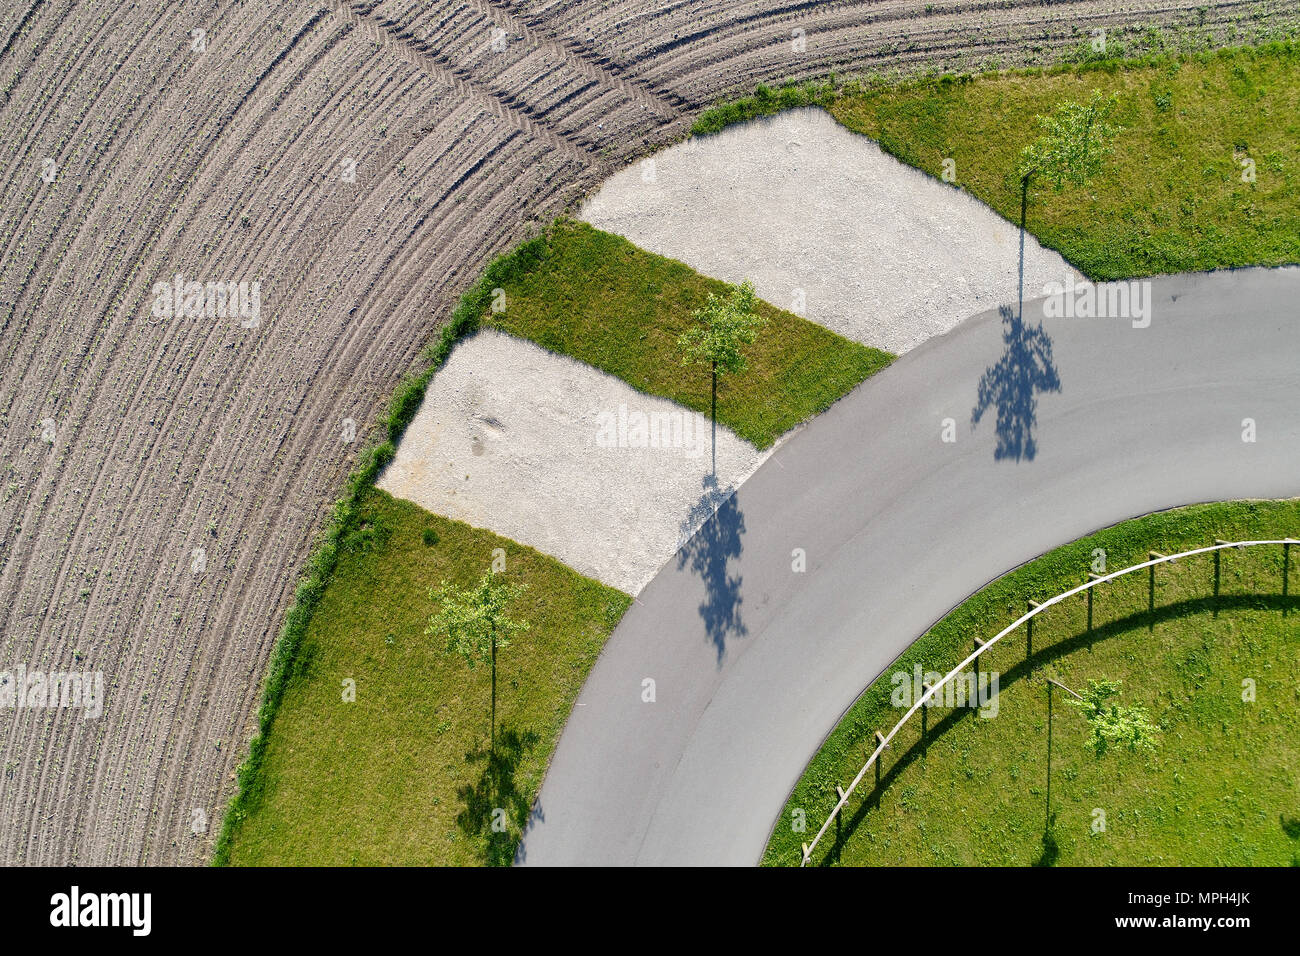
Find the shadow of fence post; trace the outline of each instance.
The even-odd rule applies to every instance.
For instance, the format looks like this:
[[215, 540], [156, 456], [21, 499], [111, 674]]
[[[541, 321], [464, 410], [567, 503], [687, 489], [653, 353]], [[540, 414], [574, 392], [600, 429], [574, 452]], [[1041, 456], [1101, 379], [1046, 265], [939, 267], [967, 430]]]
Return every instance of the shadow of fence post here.
[[1283, 543], [1283, 558], [1282, 587], [1281, 591], [1283, 600], [1282, 614], [1283, 618], [1287, 616], [1288, 580], [1289, 574], [1289, 553], [1290, 541], [1289, 539]]
[[[1026, 623], [1027, 629], [1027, 639], [1026, 662], [1029, 663], [1033, 655], [1033, 628], [1035, 619], [1031, 617]], [[1033, 611], [1037, 609], [1041, 606], [1038, 601], [1028, 600], [1027, 605], [1028, 611]]]
[[[1215, 538], [1213, 549], [1204, 547], [1169, 556], [1153, 550], [1148, 552], [1148, 560], [1109, 574], [1090, 572], [1083, 584], [1048, 599], [1047, 605], [1058, 603], [1082, 590], [1086, 590], [1088, 649], [1093, 645], [1093, 590], [1101, 583], [1138, 571], [1145, 565], [1148, 571], [1148, 628], [1153, 630], [1155, 613], [1154, 591], [1156, 563], [1172, 563], [1179, 558], [1212, 551], [1215, 561], [1214, 594], [1210, 604], [1216, 618], [1219, 601], [1220, 551], [1227, 547], [1245, 548], [1252, 545], [1282, 544], [1283, 550], [1283, 577], [1281, 591], [1281, 612], [1286, 617], [1288, 607], [1289, 546], [1300, 543], [1300, 539], [1285, 538], [1281, 540], [1230, 542]], [[934, 690], [950, 681], [966, 663], [974, 663], [977, 688], [979, 684], [980, 657], [986, 650], [1011, 633], [1023, 622], [1026, 626], [1025, 681], [1032, 681], [1033, 629], [1037, 611], [1045, 606], [1044, 602], [1027, 600], [1027, 615], [1009, 625], [988, 642], [974, 636], [974, 654], [942, 677], [937, 686], [924, 681], [921, 686], [927, 698], [902, 717], [887, 737], [878, 730], [874, 731], [876, 749], [868, 753], [867, 761], [875, 764], [875, 799], [863, 806], [879, 805], [881, 793], [883, 751], [889, 747], [888, 743], [916, 709], [921, 711], [921, 736], [916, 745], [923, 760], [928, 749], [928, 715]], [[812, 854], [824, 833], [833, 823], [836, 831], [836, 859], [844, 842], [842, 812], [847, 805], [847, 798], [869, 768], [865, 763], [846, 791], [840, 784], [836, 784], [837, 804], [810, 843], [802, 843], [801, 867], [809, 864]], [[1046, 677], [1048, 697], [1048, 779], [1045, 811], [1047, 820], [1044, 837], [1044, 854], [1037, 865], [1052, 865], [1059, 854], [1052, 832], [1053, 821], [1050, 799], [1050, 773], [1052, 698], [1050, 684], [1056, 684], [1078, 699], [1077, 692]], [[905, 754], [896, 771], [906, 765], [908, 759]], [[940, 735], [946, 722], [940, 721]]]
[[[1153, 564], [1149, 567], [1148, 582], [1148, 632], [1152, 633], [1154, 628], [1155, 618], [1154, 588], [1155, 580], [1155, 565]], [[1164, 559], [1166, 556], [1156, 551], [1148, 551], [1148, 560], [1153, 561]]]
[[[922, 681], [922, 688], [927, 697], [896, 722], [888, 737], [875, 730], [876, 748], [867, 754], [867, 762], [853, 779], [848, 791], [836, 783], [837, 804], [811, 842], [802, 844], [801, 867], [809, 864], [814, 850], [830, 825], [835, 825], [836, 845], [835, 857], [839, 858], [844, 839], [842, 812], [848, 805], [848, 798], [868, 770], [867, 763], [874, 762], [876, 773], [875, 800], [867, 802], [859, 813], [865, 812], [866, 806], [880, 804], [881, 771], [880, 764], [892, 738], [916, 710], [920, 710], [920, 739], [916, 745], [923, 759], [927, 753], [932, 691], [952, 680], [962, 666], [972, 662], [975, 666], [975, 686], [979, 685], [980, 658], [986, 650], [1011, 633], [1023, 622], [1026, 627], [1026, 653], [1024, 657], [1024, 680], [1031, 682], [1034, 671], [1034, 632], [1035, 612], [1046, 605], [1056, 604], [1085, 590], [1088, 603], [1087, 646], [1092, 649], [1093, 614], [1092, 593], [1104, 581], [1115, 580], [1147, 566], [1147, 602], [1148, 630], [1153, 630], [1156, 611], [1156, 564], [1172, 563], [1179, 558], [1212, 551], [1214, 558], [1214, 595], [1210, 604], [1214, 617], [1218, 617], [1219, 591], [1219, 553], [1226, 548], [1244, 549], [1252, 545], [1282, 544], [1282, 615], [1286, 618], [1288, 601], [1288, 578], [1291, 566], [1291, 545], [1300, 544], [1300, 540], [1288, 537], [1282, 540], [1233, 542], [1214, 537], [1214, 547], [1194, 549], [1171, 555], [1148, 550], [1147, 561], [1104, 575], [1089, 570], [1087, 581], [1043, 602], [1027, 600], [1027, 617], [1019, 618], [987, 642], [974, 637], [975, 651], [935, 684]], [[1053, 834], [1051, 758], [1052, 683], [1079, 698], [1078, 693], [1048, 677], [1048, 785], [1043, 857], [1035, 865], [1054, 865], [1060, 852]], [[906, 754], [895, 770], [906, 766]], [[940, 721], [940, 735], [946, 722]]]

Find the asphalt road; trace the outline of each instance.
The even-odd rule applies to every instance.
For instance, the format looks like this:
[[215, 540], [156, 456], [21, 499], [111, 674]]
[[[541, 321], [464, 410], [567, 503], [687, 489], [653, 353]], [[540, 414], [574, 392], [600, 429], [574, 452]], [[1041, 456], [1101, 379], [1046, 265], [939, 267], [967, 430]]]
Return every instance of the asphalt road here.
[[[788, 440], [638, 597], [594, 666], [557, 748], [517, 861], [529, 864], [755, 864], [800, 772], [857, 694], [935, 621], [977, 589], [1029, 559], [1109, 524], [1156, 510], [1209, 500], [1300, 496], [1300, 269], [1240, 271], [1154, 280], [1151, 326], [1136, 329], [1128, 319], [1043, 319], [1040, 302], [1025, 302], [1023, 322], [1004, 322], [997, 311], [977, 316], [908, 354]], [[806, 552], [807, 571], [792, 571], [794, 549]], [[1243, 442], [1243, 419], [1255, 421], [1256, 441]], [[983, 379], [988, 409], [973, 425]], [[955, 442], [942, 441], [943, 419], [955, 422]], [[645, 701], [644, 680], [654, 680], [654, 702]]]

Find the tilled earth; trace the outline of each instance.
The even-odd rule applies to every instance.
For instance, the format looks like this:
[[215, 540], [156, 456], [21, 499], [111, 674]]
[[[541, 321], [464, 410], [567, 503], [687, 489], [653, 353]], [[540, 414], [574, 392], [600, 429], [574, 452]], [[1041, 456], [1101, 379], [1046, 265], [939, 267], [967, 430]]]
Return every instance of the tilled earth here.
[[[103, 671], [108, 699], [98, 720], [65, 710], [0, 711], [0, 864], [202, 863], [208, 856], [253, 724], [265, 664], [313, 538], [385, 399], [486, 261], [589, 192], [604, 175], [685, 132], [693, 114], [719, 97], [767, 81], [926, 65], [956, 68], [1050, 58], [1099, 27], [1175, 25], [1225, 38], [1281, 25], [1282, 0], [950, 3], [513, 2], [509, 0], [355, 3], [264, 0], [141, 4], [25, 0], [0, 9], [0, 669]], [[160, 308], [155, 283], [257, 282], [259, 309], [234, 314], [213, 296], [181, 310]]]

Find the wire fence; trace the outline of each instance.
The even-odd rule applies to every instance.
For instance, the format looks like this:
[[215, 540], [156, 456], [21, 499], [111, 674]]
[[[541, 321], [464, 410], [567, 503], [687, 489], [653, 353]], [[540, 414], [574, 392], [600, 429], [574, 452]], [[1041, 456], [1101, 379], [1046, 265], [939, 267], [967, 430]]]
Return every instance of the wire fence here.
[[[922, 708], [970, 665], [974, 662], [977, 668], [980, 657], [1022, 625], [1026, 625], [1031, 643], [1033, 619], [1053, 606], [1105, 583], [1138, 571], [1202, 554], [1217, 553], [1225, 549], [1270, 546], [1282, 546], [1283, 552], [1282, 596], [1286, 598], [1290, 546], [1300, 544], [1300, 539], [1286, 538], [1282, 539], [1232, 542], [1217, 540], [1213, 545], [1169, 555], [1149, 551], [1149, 560], [1108, 574], [1089, 573], [1087, 582], [1040, 602], [1029, 601], [1027, 612], [987, 641], [976, 640], [976, 649], [934, 684], [922, 684], [924, 692], [906, 711], [887, 734], [876, 733], [877, 746], [847, 788], [837, 787], [838, 801], [810, 843], [803, 843], [801, 866], [806, 866], [821, 839], [840, 814], [862, 780], [894, 738], [916, 712]], [[1216, 563], [1216, 596], [1218, 576]]]

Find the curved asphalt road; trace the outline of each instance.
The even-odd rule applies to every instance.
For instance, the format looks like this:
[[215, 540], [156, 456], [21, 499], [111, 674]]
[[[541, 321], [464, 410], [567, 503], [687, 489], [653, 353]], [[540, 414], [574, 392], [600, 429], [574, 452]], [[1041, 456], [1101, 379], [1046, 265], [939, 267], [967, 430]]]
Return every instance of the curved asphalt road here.
[[[638, 597], [596, 663], [558, 745], [518, 859], [529, 864], [755, 864], [796, 777], [855, 696], [932, 623], [974, 591], [1018, 564], [1108, 524], [1159, 509], [1211, 499], [1300, 496], [1300, 269], [1246, 271], [1155, 279], [1152, 325], [1136, 330], [1127, 319], [1042, 319], [1046, 339], [1033, 333], [1043, 309], [1030, 301], [1008, 343], [999, 313], [981, 315], [906, 355], [791, 438]], [[985, 373], [994, 389], [988, 413], [972, 426], [972, 411]], [[1048, 339], [1059, 384], [1057, 392], [1042, 359]], [[806, 550], [807, 572], [792, 573], [792, 550]], [[945, 417], [956, 421], [956, 443], [940, 441]], [[1256, 420], [1257, 442], [1242, 442], [1244, 418]], [[655, 680], [655, 703], [642, 702], [643, 678]]]

